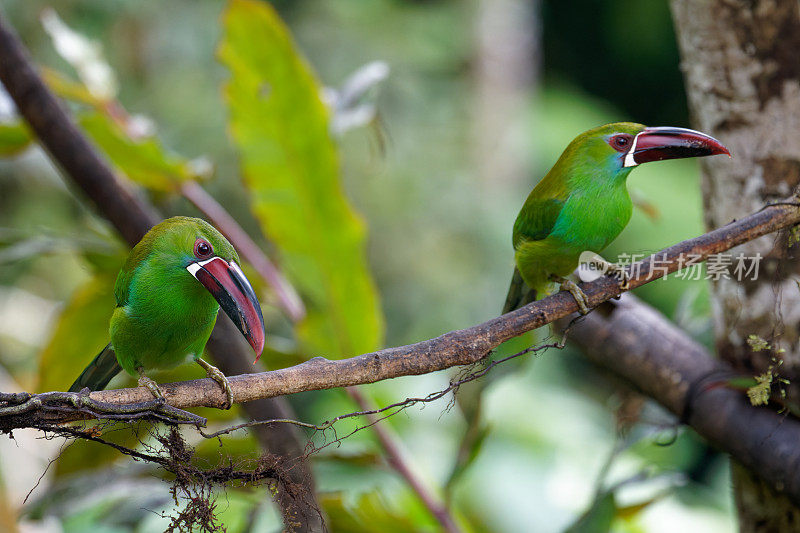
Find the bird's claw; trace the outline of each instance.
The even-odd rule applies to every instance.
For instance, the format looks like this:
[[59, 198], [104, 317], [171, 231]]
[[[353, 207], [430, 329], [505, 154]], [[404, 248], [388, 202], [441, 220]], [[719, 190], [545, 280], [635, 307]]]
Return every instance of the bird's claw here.
[[138, 380], [139, 386], [147, 388], [159, 402], [166, 402], [165, 398], [161, 392], [156, 382], [142, 373], [141, 374], [141, 370]]
[[589, 314], [590, 310], [586, 294], [580, 289], [576, 283], [568, 279], [558, 278], [553, 279], [560, 283], [560, 289], [569, 292], [573, 297], [578, 305], [580, 313], [583, 315]]
[[224, 373], [214, 366], [198, 357], [197, 362], [206, 370], [207, 376], [217, 382], [224, 391], [226, 398], [226, 402], [221, 408], [226, 410], [231, 408], [233, 404], [233, 393], [228, 380]]

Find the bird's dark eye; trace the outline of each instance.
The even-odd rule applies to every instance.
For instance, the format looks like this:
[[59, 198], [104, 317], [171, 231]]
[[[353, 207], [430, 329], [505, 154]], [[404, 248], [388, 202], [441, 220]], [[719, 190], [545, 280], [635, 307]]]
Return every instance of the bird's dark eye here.
[[194, 246], [194, 253], [197, 258], [200, 259], [208, 258], [213, 252], [213, 248], [208, 242], [203, 239], [197, 239]]
[[628, 134], [616, 134], [609, 139], [609, 144], [616, 150], [622, 152], [626, 151], [629, 147], [632, 140], [632, 136]]

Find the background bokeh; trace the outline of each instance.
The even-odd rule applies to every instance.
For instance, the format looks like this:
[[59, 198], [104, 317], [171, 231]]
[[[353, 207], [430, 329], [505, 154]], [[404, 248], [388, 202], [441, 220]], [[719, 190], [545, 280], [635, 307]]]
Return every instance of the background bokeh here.
[[[347, 196], [369, 227], [368, 256], [386, 318], [386, 346], [411, 343], [486, 320], [499, 313], [512, 269], [511, 225], [526, 195], [575, 135], [598, 124], [626, 119], [651, 125], [689, 126], [671, 19], [666, 1], [589, 1], [528, 3], [517, 26], [533, 50], [513, 94], [510, 114], [480, 67], [479, 27], [492, 10], [479, 2], [374, 0], [299, 0], [274, 3], [323, 85], [336, 87], [365, 63], [382, 59], [392, 71], [376, 92], [379, 124], [351, 130], [338, 139]], [[491, 385], [486, 414], [492, 429], [479, 458], [454, 489], [454, 509], [478, 531], [562, 531], [590, 506], [599, 482], [606, 488], [645, 470], [653, 475], [647, 482], [631, 481], [614, 493], [623, 506], [632, 506], [613, 523], [616, 531], [730, 531], [734, 527], [726, 462], [688, 432], [674, 433], [665, 414], [649, 405], [632, 434], [638, 440], [619, 454], [600, 482], [601, 470], [617, 442], [614, 408], [621, 403], [620, 387], [570, 349], [528, 357], [518, 371]], [[254, 235], [259, 226], [247, 208], [236, 155], [231, 144], [220, 86], [229, 75], [216, 59], [223, 2], [176, 0], [168, 2], [6, 0], [1, 7], [40, 64], [69, 72], [38, 19], [42, 9], [52, 5], [68, 26], [99, 43], [120, 84], [119, 99], [130, 113], [149, 116], [164, 144], [187, 158], [208, 158], [216, 171], [205, 187]], [[42, 378], [38, 359], [65, 302], [90, 278], [95, 266], [85, 256], [95, 247], [100, 258], [118, 253], [110, 231], [54, 169], [39, 149], [0, 162], [0, 388], [34, 389]], [[163, 529], [164, 519], [156, 513], [171, 508], [166, 486], [122, 457], [87, 472], [89, 451], [74, 466], [49, 471], [22, 509], [25, 526], [33, 531], [147, 531]], [[703, 232], [698, 163], [684, 160], [646, 166], [633, 173], [628, 183], [642, 207], [606, 255], [649, 252]], [[434, 527], [400, 478], [371, 458], [379, 449], [366, 430], [314, 461], [321, 493], [341, 495], [344, 508], [369, 506], [366, 496], [426, 531]], [[403, 412], [389, 420], [416, 471], [434, 487], [446, 479], [465, 422], [444, 401]], [[0, 469], [5, 487], [0, 513], [15, 511], [60, 445], [23, 434], [0, 443]], [[705, 343], [709, 343], [709, 306], [703, 281], [657, 281], [635, 292]], [[230, 530], [279, 530], [278, 516], [262, 491], [228, 490], [219, 509]], [[368, 391], [381, 405], [445, 388], [450, 374], [440, 373], [372, 385]], [[301, 420], [318, 421], [356, 409], [340, 392], [298, 394], [292, 401]], [[186, 201], [157, 193], [154, 200], [168, 214], [198, 214]], [[276, 311], [266, 313], [275, 336], [291, 334]], [[67, 386], [79, 369], [55, 378]], [[251, 453], [253, 444], [241, 436], [243, 453]], [[491, 152], [504, 160], [492, 163]]]

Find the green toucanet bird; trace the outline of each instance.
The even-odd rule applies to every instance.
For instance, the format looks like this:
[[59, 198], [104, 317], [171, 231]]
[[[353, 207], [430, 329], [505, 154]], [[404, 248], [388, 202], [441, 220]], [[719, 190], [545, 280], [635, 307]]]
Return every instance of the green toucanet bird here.
[[[646, 162], [730, 153], [720, 142], [705, 134], [689, 129], [669, 127], [646, 127], [640, 124], [622, 122], [605, 125], [582, 133], [570, 143], [553, 167], [528, 196], [514, 224], [513, 237], [516, 267], [504, 308], [505, 313], [548, 294], [556, 283], [573, 294], [583, 314], [588, 312], [585, 296], [575, 283], [564, 278], [577, 269], [580, 254], [585, 251], [599, 253], [615, 239], [628, 223], [632, 212], [632, 203], [626, 185], [626, 180], [633, 167]], [[620, 275], [623, 287], [627, 282], [623, 271], [612, 266], [612, 271]]]
[[150, 370], [169, 369], [190, 360], [196, 360], [225, 391], [228, 409], [232, 403], [232, 393], [226, 378], [219, 370], [200, 358], [214, 326], [220, 306], [237, 326], [259, 357], [264, 348], [265, 328], [259, 302], [252, 287], [240, 268], [237, 252], [219, 231], [203, 220], [187, 217], [172, 217], [153, 227], [132, 250], [118, 275], [114, 290], [117, 305], [110, 321], [110, 343], [88, 366], [71, 387], [69, 391], [101, 390], [122, 370], [139, 377], [140, 386], [146, 386], [157, 398], [163, 398], [157, 386], [145, 373]]

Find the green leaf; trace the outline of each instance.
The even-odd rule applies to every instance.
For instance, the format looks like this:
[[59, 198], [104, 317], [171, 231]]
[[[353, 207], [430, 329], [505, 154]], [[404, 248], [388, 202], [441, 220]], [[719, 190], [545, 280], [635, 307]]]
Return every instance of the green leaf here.
[[91, 111], [81, 115], [79, 119], [80, 124], [86, 132], [110, 159], [116, 167], [130, 179], [147, 188], [159, 191], [173, 191], [183, 181], [197, 177], [196, 173], [192, 170], [192, 163], [168, 151], [156, 136], [147, 136], [140, 139], [132, 139], [109, 115], [95, 111]]
[[99, 108], [102, 108], [107, 102], [93, 95], [83, 83], [75, 81], [59, 71], [45, 67], [40, 69], [41, 76], [48, 86], [52, 90], [59, 96], [77, 103], [80, 103]]
[[230, 131], [239, 151], [245, 182], [251, 193], [252, 208], [264, 231], [280, 250], [285, 271], [304, 296], [309, 309], [308, 317], [298, 326], [297, 332], [302, 348], [307, 352], [335, 357], [372, 351], [381, 345], [384, 325], [377, 294], [365, 259], [365, 226], [348, 203], [342, 189], [337, 152], [329, 131], [329, 111], [320, 99], [321, 87], [308, 66], [296, 50], [286, 27], [269, 3], [250, 0], [231, 0], [224, 14], [225, 33], [219, 52], [221, 60], [230, 70], [231, 78], [224, 88], [230, 112]]
[[744, 390], [756, 385], [758, 383], [754, 377], [742, 376], [738, 376], [725, 380], [725, 383], [729, 386], [735, 389]]
[[232, 457], [239, 458], [253, 457], [258, 455], [260, 449], [259, 444], [253, 432], [247, 431], [238, 431], [224, 437], [220, 440], [216, 439], [203, 439], [195, 448], [195, 453], [194, 460], [202, 461], [202, 464], [212, 466]]
[[39, 379], [37, 391], [41, 392], [57, 390], [66, 391], [81, 371], [108, 343], [108, 325], [115, 306], [113, 290], [119, 263], [116, 270], [101, 272], [77, 289], [61, 314], [52, 336], [40, 355], [39, 362]]
[[26, 125], [20, 121], [18, 122], [4, 123], [0, 123], [0, 157], [7, 157], [19, 154], [25, 150], [32, 142], [32, 137]]
[[352, 533], [365, 533], [379, 531], [386, 533], [419, 531], [425, 529], [409, 516], [394, 512], [378, 491], [361, 494], [355, 501], [347, 501], [341, 493], [320, 494], [320, 502], [326, 514], [329, 518], [329, 525], [332, 531], [346, 531]]
[[331, 452], [320, 454], [314, 454], [313, 459], [318, 462], [328, 461], [343, 465], [355, 467], [364, 467], [375, 468], [383, 464], [383, 457], [379, 454], [373, 451], [364, 451], [355, 453], [337, 452]]
[[610, 531], [617, 513], [617, 507], [614, 492], [610, 491], [600, 495], [595, 499], [590, 508], [569, 527], [565, 531], [565, 533], [606, 533]]

